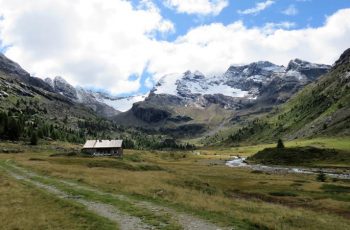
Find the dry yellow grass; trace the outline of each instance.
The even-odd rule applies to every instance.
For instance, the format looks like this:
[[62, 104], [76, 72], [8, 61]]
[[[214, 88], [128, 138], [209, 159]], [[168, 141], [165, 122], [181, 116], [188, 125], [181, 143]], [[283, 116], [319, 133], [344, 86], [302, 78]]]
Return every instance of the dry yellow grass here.
[[66, 201], [62, 201], [31, 186], [22, 182], [17, 181], [14, 179], [5, 175], [4, 171], [0, 171], [0, 229], [95, 229], [100, 226], [104, 229], [118, 229], [115, 225], [84, 210], [84, 208]]
[[[223, 165], [214, 165], [221, 159], [226, 159], [229, 155], [212, 155], [210, 151], [204, 152], [208, 155], [194, 155], [188, 154], [184, 157], [174, 158], [170, 157], [172, 153], [167, 153], [125, 150], [126, 156], [135, 155], [140, 155], [143, 161], [161, 166], [165, 171], [133, 171], [116, 168], [104, 167], [87, 167], [85, 161], [117, 161], [110, 158], [48, 157], [49, 151], [42, 151], [11, 155], [0, 154], [0, 159], [12, 158], [19, 164], [41, 173], [56, 177], [70, 179], [91, 185], [106, 191], [119, 193], [150, 200], [191, 212], [224, 225], [230, 225], [236, 221], [244, 222], [252, 225], [276, 229], [299, 229], [303, 228], [314, 229], [350, 229], [350, 221], [346, 218], [349, 213], [349, 201], [335, 200], [321, 189], [322, 183], [316, 182], [314, 176], [296, 174], [280, 175], [276, 174], [252, 173], [247, 169], [237, 169], [229, 168]], [[275, 197], [268, 194], [277, 191], [291, 191], [297, 196]], [[204, 190], [191, 185], [198, 182], [204, 184]], [[206, 192], [206, 183], [214, 193]], [[333, 182], [340, 185], [347, 185], [346, 182]], [[39, 158], [43, 161], [29, 160], [31, 158]], [[293, 184], [298, 184], [294, 188]], [[132, 164], [138, 163], [128, 162]]]

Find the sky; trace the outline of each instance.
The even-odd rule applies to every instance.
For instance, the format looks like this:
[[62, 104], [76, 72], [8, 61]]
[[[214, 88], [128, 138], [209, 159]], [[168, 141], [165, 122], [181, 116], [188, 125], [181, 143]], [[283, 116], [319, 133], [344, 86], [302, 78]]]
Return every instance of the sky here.
[[42, 78], [61, 76], [70, 83], [92, 89], [107, 91], [115, 95], [129, 95], [147, 93], [163, 75], [198, 70], [209, 76], [225, 72], [230, 65], [244, 64], [264, 60], [286, 66], [291, 59], [298, 58], [317, 63], [332, 64], [344, 50], [350, 47], [350, 0], [128, 0], [0, 0], [0, 52], [18, 63], [34, 76]]

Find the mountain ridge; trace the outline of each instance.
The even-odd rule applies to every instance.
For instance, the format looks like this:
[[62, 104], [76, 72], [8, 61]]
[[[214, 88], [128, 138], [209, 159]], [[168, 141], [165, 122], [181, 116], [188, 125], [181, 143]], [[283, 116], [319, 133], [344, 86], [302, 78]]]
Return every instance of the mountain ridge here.
[[241, 127], [230, 135], [230, 137], [224, 141], [230, 144], [260, 140], [262, 142], [271, 141], [280, 138], [290, 139], [308, 138], [318, 136], [336, 135], [345, 136], [350, 135], [350, 49], [347, 49], [334, 64], [329, 72], [325, 74], [295, 94], [290, 100], [283, 104], [267, 115]]

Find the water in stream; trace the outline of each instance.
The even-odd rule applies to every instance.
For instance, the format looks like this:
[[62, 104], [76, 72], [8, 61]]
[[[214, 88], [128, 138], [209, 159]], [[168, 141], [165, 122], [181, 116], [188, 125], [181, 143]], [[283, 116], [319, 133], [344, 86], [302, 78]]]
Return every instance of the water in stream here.
[[247, 158], [236, 156], [234, 156], [232, 160], [227, 161], [226, 164], [229, 167], [238, 167], [249, 168], [253, 170], [257, 170], [266, 172], [281, 173], [293, 173], [312, 174], [316, 174], [320, 172], [321, 171], [327, 175], [328, 176], [333, 178], [344, 179], [350, 179], [350, 174], [349, 170], [344, 173], [338, 173], [335, 169], [313, 168], [292, 167], [284, 166], [270, 166], [258, 164], [249, 164], [245, 161], [246, 159]]

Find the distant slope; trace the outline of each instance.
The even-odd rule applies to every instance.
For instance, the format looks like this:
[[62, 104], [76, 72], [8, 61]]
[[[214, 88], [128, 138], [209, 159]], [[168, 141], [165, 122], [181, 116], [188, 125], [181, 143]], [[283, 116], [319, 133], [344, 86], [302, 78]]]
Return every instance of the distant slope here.
[[274, 140], [280, 137], [291, 139], [319, 136], [350, 135], [350, 49], [347, 49], [341, 56], [329, 72], [321, 77], [315, 82], [307, 86], [293, 97], [286, 103], [277, 108], [267, 116], [258, 120], [251, 122], [233, 133], [225, 142], [233, 144], [240, 142], [244, 142]]

